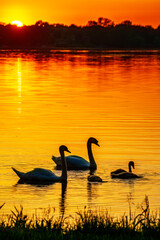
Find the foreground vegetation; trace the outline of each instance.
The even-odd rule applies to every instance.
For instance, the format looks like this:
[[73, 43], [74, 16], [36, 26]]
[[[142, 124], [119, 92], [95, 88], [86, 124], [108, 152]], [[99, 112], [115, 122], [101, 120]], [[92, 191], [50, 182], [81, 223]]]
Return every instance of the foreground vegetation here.
[[20, 209], [15, 208], [5, 221], [2, 217], [0, 224], [0, 239], [3, 240], [3, 239], [7, 240], [12, 239], [12, 240], [35, 239], [41, 240], [42, 239], [49, 240], [53, 239], [60, 240], [85, 240], [95, 240], [124, 239], [128, 240], [132, 239], [141, 240], [160, 239], [160, 218], [155, 214], [150, 214], [148, 198], [146, 196], [145, 201], [145, 206], [141, 205], [141, 212], [137, 215], [133, 217], [131, 211], [129, 217], [125, 215], [118, 219], [109, 216], [108, 212], [106, 211], [102, 213], [99, 211], [93, 211], [85, 208], [83, 212], [78, 212], [76, 216], [72, 219], [62, 216], [55, 218], [48, 209], [45, 213], [45, 216], [41, 219], [34, 217], [31, 219], [23, 213], [23, 207], [20, 207]]
[[62, 24], [49, 24], [48, 22], [38, 21], [34, 25], [28, 26], [18, 27], [15, 25], [0, 23], [0, 49], [13, 48], [77, 48], [86, 49], [90, 48], [95, 49], [104, 49], [102, 48], [109, 49], [118, 48], [122, 49], [126, 48], [155, 49], [160, 49], [160, 24], [156, 29], [151, 26], [133, 25], [131, 21], [127, 20], [122, 22], [119, 24], [114, 24], [114, 22], [107, 18], [100, 17], [97, 21], [90, 21], [84, 26], [77, 26], [73, 24], [69, 26]]

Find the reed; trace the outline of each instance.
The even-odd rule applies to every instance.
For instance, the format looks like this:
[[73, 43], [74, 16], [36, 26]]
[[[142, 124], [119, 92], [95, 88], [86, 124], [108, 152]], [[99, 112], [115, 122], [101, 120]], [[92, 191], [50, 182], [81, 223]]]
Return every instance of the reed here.
[[15, 206], [10, 215], [5, 219], [1, 217], [0, 224], [0, 239], [3, 240], [3, 239], [8, 240], [13, 239], [17, 240], [30, 239], [40, 240], [43, 239], [48, 240], [52, 239], [61, 240], [83, 240], [81, 239], [89, 240], [91, 239], [96, 240], [103, 239], [108, 240], [113, 239], [124, 239], [131, 240], [129, 239], [143, 240], [160, 239], [160, 218], [157, 213], [153, 214], [150, 213], [148, 197], [146, 195], [144, 202], [140, 207], [140, 213], [133, 217], [129, 217], [125, 215], [118, 219], [109, 215], [107, 211], [102, 212], [97, 210], [92, 210], [85, 207], [83, 211], [78, 211], [74, 217], [72, 217], [72, 221], [69, 221], [69, 217], [60, 216], [55, 218], [54, 211], [51, 211], [51, 209], [45, 209], [44, 215], [41, 219], [36, 216], [30, 218], [25, 214], [22, 206], [19, 207], [19, 209]]

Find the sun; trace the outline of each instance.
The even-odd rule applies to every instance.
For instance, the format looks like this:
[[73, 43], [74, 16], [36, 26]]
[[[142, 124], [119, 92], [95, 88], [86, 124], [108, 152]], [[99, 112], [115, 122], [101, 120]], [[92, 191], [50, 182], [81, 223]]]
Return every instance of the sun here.
[[12, 25], [16, 25], [18, 27], [22, 27], [23, 25], [23, 23], [21, 21], [15, 20], [11, 22]]

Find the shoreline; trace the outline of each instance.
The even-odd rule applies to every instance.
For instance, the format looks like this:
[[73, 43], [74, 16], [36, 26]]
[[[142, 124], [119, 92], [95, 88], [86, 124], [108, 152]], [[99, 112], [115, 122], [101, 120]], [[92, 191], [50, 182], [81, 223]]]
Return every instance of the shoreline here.
[[85, 208], [83, 211], [78, 211], [76, 217], [70, 216], [70, 219], [66, 217], [62, 214], [61, 216], [55, 218], [52, 214], [50, 210], [46, 211], [42, 219], [38, 218], [37, 216], [33, 216], [31, 219], [26, 215], [24, 214], [22, 205], [19, 210], [16, 206], [13, 211], [11, 209], [11, 213], [6, 221], [1, 216], [0, 221], [0, 239], [17, 239], [28, 239], [29, 237], [32, 239], [65, 239], [69, 240], [78, 239], [93, 239], [97, 240], [110, 239], [135, 239], [139, 240], [148, 239], [159, 239], [160, 235], [160, 216], [156, 215], [158, 213], [150, 214], [149, 201], [147, 195], [142, 203], [140, 213], [135, 216], [130, 210], [129, 216], [125, 214], [119, 218], [114, 218], [108, 214], [108, 211], [100, 212]]

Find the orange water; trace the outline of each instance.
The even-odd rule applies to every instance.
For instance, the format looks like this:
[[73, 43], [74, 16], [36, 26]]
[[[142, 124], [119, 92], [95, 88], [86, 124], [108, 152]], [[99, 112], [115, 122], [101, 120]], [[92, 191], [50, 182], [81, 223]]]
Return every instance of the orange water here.
[[[10, 213], [11, 209], [22, 204], [26, 213], [32, 213], [49, 206], [55, 207], [57, 215], [63, 211], [67, 214], [72, 214], [86, 206], [93, 208], [108, 209], [112, 215], [121, 215], [129, 209], [128, 197], [132, 201], [132, 209], [136, 209], [137, 204], [142, 202], [146, 194], [149, 198], [151, 209], [156, 210], [160, 209], [160, 52], [156, 51], [104, 51], [100, 52], [86, 51], [53, 51], [43, 52], [33, 51], [27, 52], [13, 51], [0, 51], [0, 183], [0, 205], [5, 201], [5, 206], [1, 209], [1, 213]], [[17, 184], [18, 178], [11, 168], [13, 166], [21, 171], [29, 171], [36, 167], [46, 168], [54, 171], [54, 162], [50, 159], [52, 155], [59, 155], [58, 149], [61, 144], [67, 145], [72, 154], [76, 154], [88, 159], [86, 145], [87, 140], [91, 135], [99, 140], [100, 148], [94, 146], [93, 151], [98, 167], [97, 174], [109, 182], [98, 184], [87, 184], [88, 171], [81, 172], [69, 171], [67, 188], [64, 195], [62, 195], [60, 182], [47, 186], [22, 185]], [[115, 180], [110, 178], [110, 172], [118, 168], [127, 169], [128, 160], [133, 160], [135, 164], [135, 173], [143, 175], [143, 179], [133, 180]], [[56, 170], [56, 175], [60, 174], [60, 171]]]

